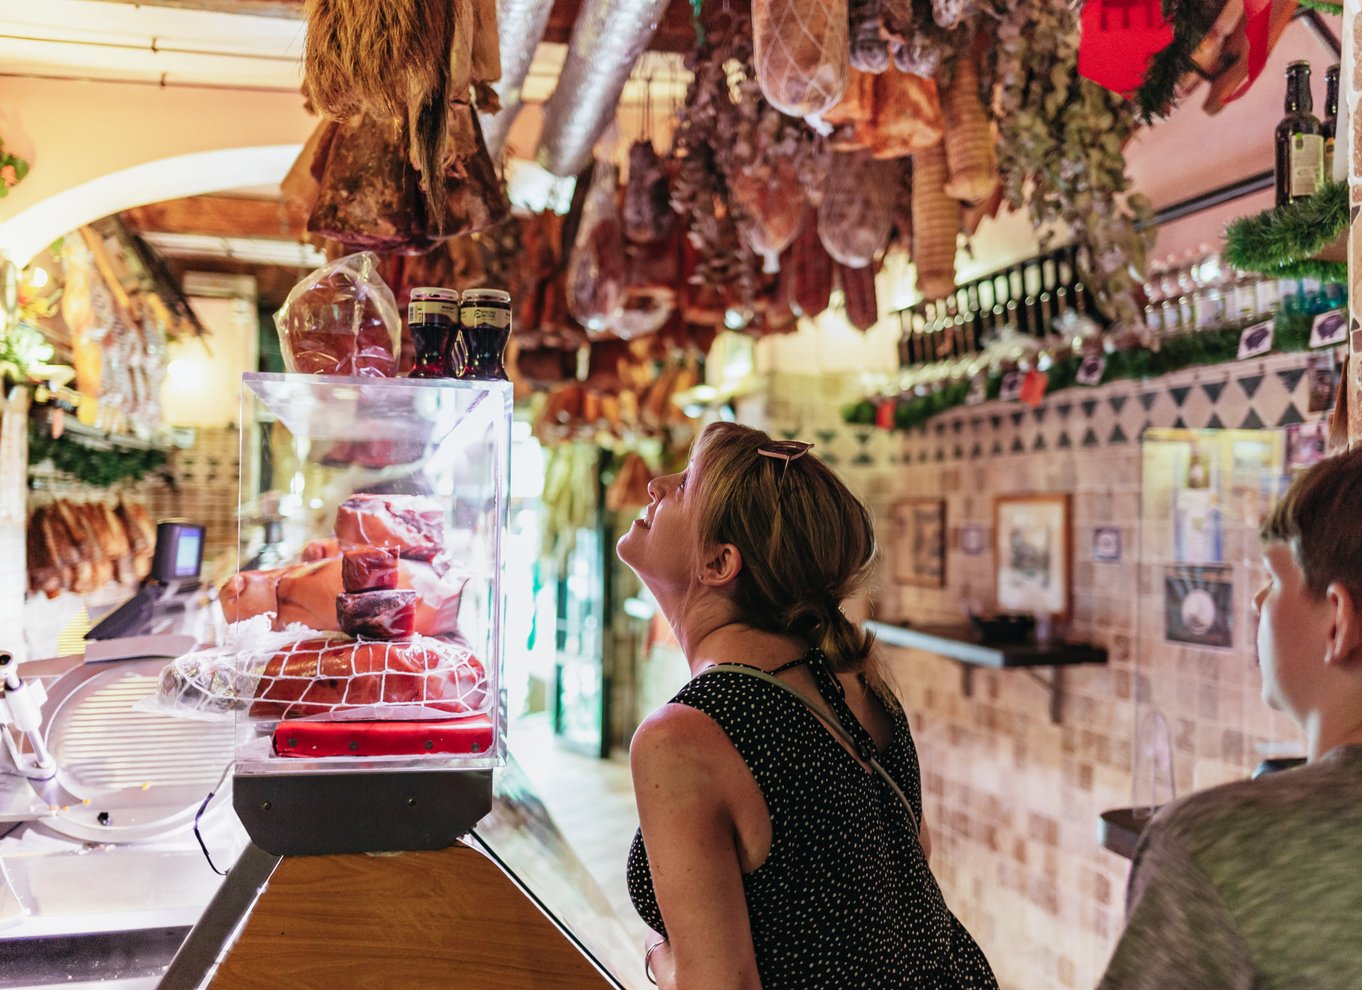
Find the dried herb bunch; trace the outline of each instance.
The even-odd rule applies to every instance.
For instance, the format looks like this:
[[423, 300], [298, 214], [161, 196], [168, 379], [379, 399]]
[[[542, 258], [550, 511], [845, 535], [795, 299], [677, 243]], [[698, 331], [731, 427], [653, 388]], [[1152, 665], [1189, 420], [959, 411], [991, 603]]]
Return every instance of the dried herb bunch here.
[[[1086, 284], [1102, 312], [1120, 327], [1133, 328], [1142, 322], [1138, 299], [1149, 241], [1136, 225], [1153, 214], [1147, 198], [1130, 192], [1123, 146], [1135, 130], [1137, 107], [1119, 96], [1077, 75], [1078, 32], [1077, 15], [1066, 0], [991, 0], [991, 11], [999, 20], [993, 65], [995, 86], [992, 110], [998, 126], [998, 153], [1006, 201], [1014, 210], [1026, 205], [1038, 229], [1059, 222], [1080, 246]], [[1041, 234], [1042, 250], [1055, 236], [1048, 228]]]

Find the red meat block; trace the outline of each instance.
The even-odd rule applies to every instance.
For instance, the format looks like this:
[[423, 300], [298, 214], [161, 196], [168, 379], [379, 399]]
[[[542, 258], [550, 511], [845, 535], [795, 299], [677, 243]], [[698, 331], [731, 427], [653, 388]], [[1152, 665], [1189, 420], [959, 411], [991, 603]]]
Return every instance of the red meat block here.
[[341, 630], [355, 638], [389, 640], [410, 638], [415, 633], [416, 621], [417, 592], [409, 590], [380, 590], [338, 595], [336, 601], [336, 613]]
[[453, 644], [427, 639], [398, 642], [356, 642], [340, 636], [301, 641], [271, 658], [261, 676], [250, 711], [252, 718], [279, 719], [332, 714], [362, 708], [380, 708], [379, 717], [390, 717], [404, 709], [418, 708], [456, 714], [486, 711], [489, 704], [489, 685], [484, 667], [475, 655]]
[[341, 504], [337, 513], [335, 532], [343, 548], [370, 546], [398, 549], [403, 559], [432, 560], [444, 550], [444, 511], [439, 502], [424, 496], [378, 495], [361, 494], [352, 496]]
[[372, 547], [361, 547], [356, 549], [344, 551], [342, 555], [342, 581], [345, 591], [349, 593], [396, 589], [399, 582], [398, 551], [390, 548]]

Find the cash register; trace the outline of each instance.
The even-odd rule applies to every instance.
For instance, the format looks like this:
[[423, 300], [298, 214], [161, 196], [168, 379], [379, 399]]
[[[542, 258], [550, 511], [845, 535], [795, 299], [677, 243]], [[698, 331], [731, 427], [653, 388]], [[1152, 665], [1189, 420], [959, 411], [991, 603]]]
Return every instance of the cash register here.
[[188, 613], [198, 596], [204, 548], [205, 526], [177, 519], [158, 522], [151, 572], [134, 595], [96, 624], [85, 636], [87, 660], [104, 658], [111, 647], [96, 645], [101, 641], [123, 640], [178, 632], [185, 628]]

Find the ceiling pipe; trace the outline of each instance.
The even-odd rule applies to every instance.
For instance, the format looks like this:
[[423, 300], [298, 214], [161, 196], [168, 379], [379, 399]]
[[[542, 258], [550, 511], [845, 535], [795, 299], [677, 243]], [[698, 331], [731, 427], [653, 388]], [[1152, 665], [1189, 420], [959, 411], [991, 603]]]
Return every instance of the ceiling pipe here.
[[501, 101], [501, 110], [494, 114], [480, 114], [480, 120], [485, 142], [494, 161], [500, 158], [513, 123], [523, 105], [522, 89], [547, 27], [554, 0], [497, 0], [498, 29], [500, 41], [501, 79], [492, 86]]
[[594, 146], [611, 121], [634, 64], [648, 46], [670, 0], [585, 0], [572, 32], [567, 59], [554, 92], [544, 106], [544, 126], [536, 159], [549, 172], [563, 178], [578, 175], [590, 161]]

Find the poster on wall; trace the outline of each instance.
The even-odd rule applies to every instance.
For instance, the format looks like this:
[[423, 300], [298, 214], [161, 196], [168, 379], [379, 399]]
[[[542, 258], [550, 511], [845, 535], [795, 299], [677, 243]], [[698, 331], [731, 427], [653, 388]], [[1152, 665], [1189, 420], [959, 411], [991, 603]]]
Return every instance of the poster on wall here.
[[1233, 582], [1231, 568], [1227, 566], [1175, 566], [1166, 567], [1164, 580], [1165, 602], [1165, 638], [1171, 642], [1218, 649], [1231, 649], [1233, 645]]
[[1098, 527], [1094, 530], [1093, 547], [1093, 557], [1096, 562], [1111, 563], [1119, 562], [1122, 558], [1122, 532], [1119, 527], [1111, 526]]
[[999, 496], [995, 502], [996, 597], [999, 610], [1067, 618], [1070, 603], [1069, 572], [1069, 497], [1064, 494]]
[[1295, 474], [1323, 460], [1327, 450], [1327, 423], [1324, 419], [1315, 421], [1288, 425], [1286, 429], [1286, 470], [1288, 474]]
[[1345, 312], [1340, 309], [1317, 315], [1313, 321], [1309, 345], [1311, 349], [1337, 345], [1345, 341], [1347, 329], [1347, 317]]
[[979, 556], [986, 552], [987, 546], [985, 526], [977, 523], [966, 523], [961, 527], [960, 543], [962, 552], [969, 556]]
[[1334, 354], [1330, 352], [1311, 355], [1307, 366], [1308, 398], [1308, 413], [1319, 413], [1332, 409], [1334, 405], [1338, 378], [1338, 369]]
[[897, 501], [891, 510], [895, 528], [894, 539], [894, 576], [897, 583], [928, 587], [943, 587], [945, 582], [945, 501], [939, 498], [910, 498]]

